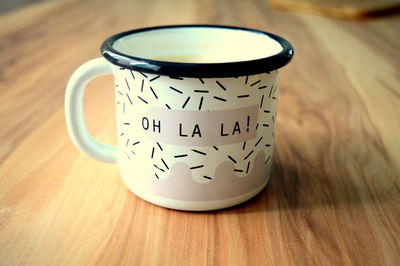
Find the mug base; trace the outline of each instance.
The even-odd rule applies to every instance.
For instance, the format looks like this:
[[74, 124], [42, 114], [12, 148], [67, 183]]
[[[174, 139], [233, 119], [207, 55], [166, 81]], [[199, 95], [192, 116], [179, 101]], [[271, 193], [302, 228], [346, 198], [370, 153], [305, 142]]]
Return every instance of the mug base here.
[[233, 197], [224, 199], [208, 201], [188, 201], [171, 199], [158, 196], [147, 193], [143, 193], [143, 191], [135, 190], [134, 188], [127, 186], [129, 190], [142, 199], [156, 205], [167, 208], [172, 209], [186, 211], [208, 211], [222, 209], [234, 206], [244, 202], [252, 198], [262, 191], [268, 183], [269, 179], [266, 180], [266, 181], [254, 189], [246, 193]]

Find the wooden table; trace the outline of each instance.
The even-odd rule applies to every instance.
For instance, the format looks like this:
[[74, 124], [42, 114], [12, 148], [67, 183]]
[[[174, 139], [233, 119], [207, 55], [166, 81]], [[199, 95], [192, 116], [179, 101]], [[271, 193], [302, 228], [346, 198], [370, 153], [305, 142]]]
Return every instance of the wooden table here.
[[[400, 42], [399, 38], [400, 18], [396, 16], [360, 21], [346, 21], [305, 14], [296, 14], [269, 9], [265, 1], [209, 1], [203, 0], [181, 1], [83, 1], [74, 0], [44, 2], [0, 17], [0, 265], [400, 265]], [[137, 198], [124, 187], [115, 165], [101, 163], [88, 158], [78, 152], [68, 137], [64, 120], [63, 99], [66, 83], [73, 70], [86, 60], [100, 56], [99, 47], [103, 39], [116, 32], [145, 26], [182, 23], [208, 23], [247, 26], [278, 33], [292, 42], [296, 51], [294, 61], [281, 71], [281, 88], [276, 133], [276, 146], [271, 183], [259, 196], [240, 206], [220, 211], [205, 213], [182, 212], [157, 207]], [[102, 142], [115, 143], [115, 130], [112, 77], [101, 77], [91, 83], [86, 95], [85, 110], [91, 133]]]

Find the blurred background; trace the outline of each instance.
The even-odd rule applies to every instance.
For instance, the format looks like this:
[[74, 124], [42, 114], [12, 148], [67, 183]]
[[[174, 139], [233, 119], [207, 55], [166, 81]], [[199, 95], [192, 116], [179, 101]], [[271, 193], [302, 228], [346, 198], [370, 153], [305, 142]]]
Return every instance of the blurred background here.
[[1, 1], [0, 2], [0, 14], [4, 14], [5, 13], [10, 12], [16, 9], [21, 8], [27, 5], [32, 4], [38, 3], [46, 0], [13, 0], [11, 1], [3, 0]]
[[[185, 266], [192, 257], [198, 259], [194, 265], [205, 265], [207, 261], [223, 266], [228, 261], [243, 265], [262, 265], [265, 261], [281, 265], [400, 265], [400, 159], [400, 0], [67, 0], [0, 0], [0, 265], [97, 265], [111, 261], [118, 265], [136, 265], [137, 260], [146, 265], [168, 265], [178, 257]], [[118, 32], [149, 26], [190, 23], [199, 24], [221, 24], [254, 28], [280, 35], [292, 43], [296, 54], [290, 64], [280, 70], [279, 102], [276, 123], [272, 178], [266, 189], [256, 199], [237, 207], [210, 214], [174, 212], [147, 204], [126, 190], [114, 165], [104, 164], [85, 157], [74, 147], [67, 134], [64, 116], [64, 91], [69, 78], [75, 69], [87, 60], [101, 56], [100, 46], [104, 39]], [[115, 120], [113, 78], [105, 75], [90, 83], [85, 93], [85, 115], [89, 130], [96, 139], [106, 143], [115, 143]]]
[[[279, 8], [289, 10], [324, 14], [330, 16], [353, 18], [360, 18], [395, 13], [399, 11], [400, 4], [398, 0], [265, 0], [269, 2], [269, 5], [275, 8]], [[51, 0], [14, 0], [10, 1], [2, 0], [0, 3], [0, 13], [6, 13], [30, 4], [33, 4], [45, 1], [53, 1]]]

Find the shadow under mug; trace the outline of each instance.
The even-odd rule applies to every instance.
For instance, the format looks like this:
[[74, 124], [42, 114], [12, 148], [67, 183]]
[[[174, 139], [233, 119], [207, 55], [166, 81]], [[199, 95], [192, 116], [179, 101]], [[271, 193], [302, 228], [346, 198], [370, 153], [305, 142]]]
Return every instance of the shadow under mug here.
[[[245, 28], [210, 25], [177, 25], [138, 29], [117, 34], [105, 40], [101, 48], [103, 57], [86, 62], [74, 72], [68, 83], [65, 98], [65, 111], [68, 130], [73, 142], [82, 153], [99, 160], [118, 164], [123, 181], [132, 192], [143, 199], [157, 205], [175, 209], [199, 211], [220, 209], [235, 205], [252, 198], [264, 188], [270, 178], [278, 86], [278, 69], [289, 62], [293, 54], [293, 47], [281, 37], [265, 32]], [[82, 107], [84, 88], [92, 78], [110, 73], [114, 74], [118, 146], [112, 146], [99, 143], [90, 136], [84, 122]]]

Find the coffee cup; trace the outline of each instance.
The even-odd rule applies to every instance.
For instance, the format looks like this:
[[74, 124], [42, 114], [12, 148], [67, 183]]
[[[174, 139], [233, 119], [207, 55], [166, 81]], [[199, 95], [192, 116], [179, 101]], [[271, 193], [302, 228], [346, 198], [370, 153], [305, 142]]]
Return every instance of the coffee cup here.
[[[257, 30], [237, 27], [210, 25], [176, 25], [137, 29], [117, 34], [105, 40], [101, 47], [102, 57], [87, 61], [75, 71], [68, 82], [65, 98], [65, 111], [68, 130], [73, 142], [79, 150], [92, 158], [106, 162], [117, 163], [124, 183], [137, 196], [156, 205], [179, 210], [202, 211], [226, 208], [243, 202], [258, 194], [266, 185], [270, 178], [278, 89], [278, 70], [289, 62], [293, 55], [293, 48], [285, 39], [273, 34]], [[115, 98], [117, 129], [117, 145], [113, 146], [100, 143], [89, 134], [83, 118], [82, 104], [84, 89], [88, 82], [99, 75], [113, 74], [115, 81]]]

